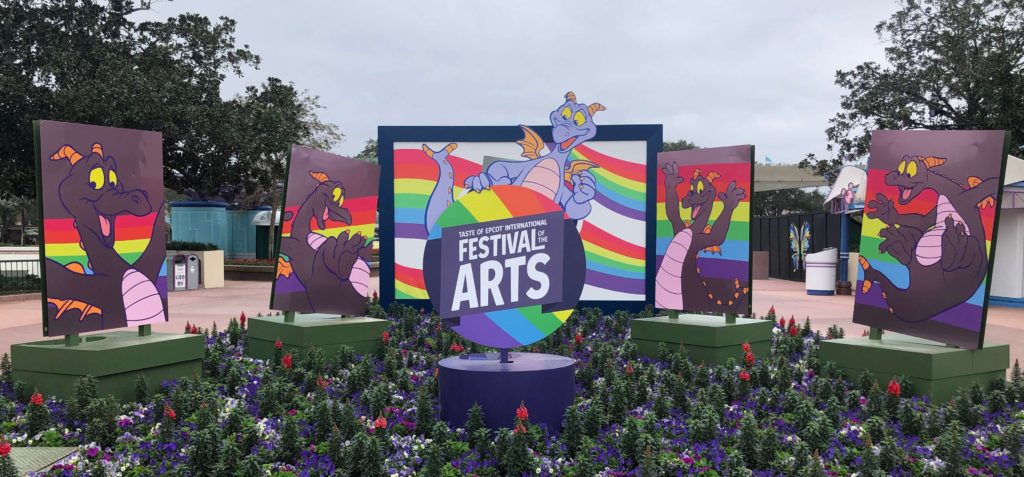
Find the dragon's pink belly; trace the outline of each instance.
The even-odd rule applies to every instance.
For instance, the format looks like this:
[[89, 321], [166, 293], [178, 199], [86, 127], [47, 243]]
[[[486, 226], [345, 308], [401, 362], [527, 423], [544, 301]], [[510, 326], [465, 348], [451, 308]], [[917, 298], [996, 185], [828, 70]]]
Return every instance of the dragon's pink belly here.
[[672, 239], [666, 250], [656, 276], [656, 282], [657, 286], [655, 298], [655, 304], [657, 308], [676, 310], [683, 310], [683, 301], [681, 275], [684, 260], [692, 241], [692, 229], [685, 229]]
[[535, 191], [549, 198], [554, 199], [556, 194], [559, 189], [562, 182], [563, 173], [554, 159], [544, 159], [536, 164], [527, 174], [522, 183], [522, 186]]
[[132, 325], [141, 325], [161, 322], [165, 321], [163, 302], [161, 297], [154, 284], [142, 273], [134, 269], [130, 269], [125, 272], [122, 281], [122, 293], [127, 321]]
[[357, 293], [364, 297], [368, 297], [369, 293], [370, 273], [370, 269], [367, 263], [362, 259], [357, 259], [352, 268], [349, 278], [350, 282]]
[[950, 203], [947, 197], [940, 195], [936, 206], [936, 221], [935, 225], [923, 234], [915, 249], [915, 255], [917, 260], [921, 265], [928, 266], [932, 265], [940, 261], [942, 256], [942, 237], [946, 229], [945, 221], [947, 217], [952, 217], [954, 224], [963, 224], [966, 233], [970, 236], [970, 231], [962, 217], [954, 208]]

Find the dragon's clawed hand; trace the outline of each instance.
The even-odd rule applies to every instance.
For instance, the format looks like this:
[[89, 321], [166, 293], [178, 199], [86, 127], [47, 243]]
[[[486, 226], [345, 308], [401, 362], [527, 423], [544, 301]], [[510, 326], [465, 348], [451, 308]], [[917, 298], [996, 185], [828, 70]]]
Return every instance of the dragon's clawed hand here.
[[719, 193], [719, 198], [723, 203], [726, 208], [732, 209], [736, 207], [742, 199], [746, 197], [745, 190], [736, 186], [736, 181], [731, 181], [725, 192]]

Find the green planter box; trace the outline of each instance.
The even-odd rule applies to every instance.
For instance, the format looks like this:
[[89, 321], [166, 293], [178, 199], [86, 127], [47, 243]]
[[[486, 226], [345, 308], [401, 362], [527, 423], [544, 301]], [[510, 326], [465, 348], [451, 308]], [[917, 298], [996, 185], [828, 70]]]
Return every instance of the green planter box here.
[[636, 345], [640, 353], [649, 357], [657, 357], [659, 344], [663, 343], [668, 350], [677, 351], [684, 347], [692, 362], [713, 365], [724, 364], [730, 357], [741, 363], [744, 353], [742, 349], [743, 343], [749, 343], [754, 354], [760, 356], [766, 356], [770, 351], [773, 322], [764, 320], [737, 318], [735, 323], [726, 323], [725, 317], [688, 314], [681, 314], [678, 318], [662, 317], [635, 319], [630, 322], [631, 339]]
[[374, 353], [379, 349], [382, 332], [390, 326], [391, 321], [365, 317], [341, 317], [329, 314], [296, 314], [294, 322], [284, 322], [284, 315], [250, 318], [248, 322], [248, 354], [254, 358], [267, 359], [274, 356], [274, 342], [281, 340], [284, 351], [302, 354], [315, 346], [325, 353], [334, 353], [342, 346], [350, 346], [357, 354]]
[[887, 333], [879, 340], [872, 340], [867, 337], [858, 337], [821, 341], [819, 354], [820, 360], [835, 362], [846, 374], [848, 379], [856, 380], [865, 370], [870, 371], [882, 387], [895, 376], [905, 376], [911, 381], [914, 395], [927, 396], [937, 402], [949, 401], [959, 388], [978, 382], [987, 388], [993, 380], [1004, 379], [1010, 360], [1008, 345], [986, 343], [984, 349], [972, 350], [949, 347], [935, 342], [893, 333]]
[[205, 335], [163, 334], [157, 333], [140, 337], [137, 332], [123, 331], [83, 336], [81, 344], [71, 347], [65, 346], [63, 339], [14, 344], [11, 349], [14, 378], [24, 382], [29, 390], [35, 389], [46, 395], [53, 395], [66, 399], [72, 397], [75, 381], [90, 374], [98, 380], [98, 391], [101, 396], [112, 395], [123, 402], [134, 401], [136, 394], [135, 388], [139, 374], [145, 374], [152, 393], [164, 381], [202, 375], [202, 363], [205, 352]]

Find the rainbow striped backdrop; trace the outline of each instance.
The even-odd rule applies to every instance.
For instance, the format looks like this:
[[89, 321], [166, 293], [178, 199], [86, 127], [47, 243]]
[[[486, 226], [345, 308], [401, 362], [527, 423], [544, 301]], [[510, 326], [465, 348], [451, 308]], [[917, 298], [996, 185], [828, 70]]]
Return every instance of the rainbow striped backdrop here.
[[[72, 263], [79, 263], [87, 274], [93, 274], [87, 255], [80, 244], [80, 237], [72, 218], [48, 218], [43, 221], [45, 244], [45, 257], [65, 266]], [[152, 213], [140, 217], [125, 215], [118, 216], [114, 223], [116, 240], [114, 248], [128, 263], [134, 263], [148, 247], [156, 213]], [[160, 269], [160, 277], [166, 277], [166, 262]], [[166, 288], [159, 290], [166, 297]]]
[[[736, 277], [715, 275], [715, 270], [743, 270], [746, 275], [738, 277], [743, 282], [749, 283], [749, 269], [750, 245], [749, 241], [750, 225], [750, 201], [751, 191], [750, 162], [690, 165], [678, 164], [680, 177], [687, 178], [677, 187], [680, 199], [685, 195], [690, 185], [689, 181], [695, 169], [699, 169], [705, 175], [713, 171], [721, 176], [712, 182], [719, 193], [724, 191], [732, 180], [736, 181], [737, 187], [745, 190], [746, 194], [733, 213], [726, 240], [721, 246], [721, 254], [704, 251], [698, 252], [698, 259], [702, 274], [717, 278], [731, 279]], [[659, 166], [657, 177], [657, 198], [656, 225], [657, 253], [656, 270], [660, 265], [664, 254], [674, 235], [665, 211], [665, 173]], [[717, 198], [714, 203], [708, 225], [713, 225], [723, 210], [723, 204]], [[679, 213], [684, 221], [691, 220], [691, 208], [682, 208]]]
[[[570, 160], [588, 160], [600, 166], [589, 170], [596, 177], [598, 193], [592, 202], [592, 213], [579, 225], [587, 262], [586, 280], [581, 300], [610, 300], [641, 301], [645, 300], [645, 287], [646, 141], [594, 141], [574, 148]], [[417, 146], [396, 144], [394, 152], [395, 256], [395, 298], [400, 299], [427, 299], [422, 270], [422, 255], [427, 233], [423, 225], [426, 205], [436, 180], [437, 166]], [[455, 171], [454, 197], [458, 198], [466, 178], [481, 173], [484, 154], [474, 153], [469, 157], [467, 144], [459, 143], [461, 147], [448, 157]], [[510, 143], [476, 143], [477, 147], [494, 144], [494, 157], [518, 158], [517, 145]], [[617, 156], [612, 151], [621, 151], [624, 144], [636, 144], [638, 153]], [[435, 150], [447, 143], [439, 142]]]
[[[909, 286], [909, 270], [889, 254], [880, 252], [878, 247], [882, 240], [879, 235], [882, 229], [886, 227], [883, 221], [865, 216], [862, 225], [862, 233], [860, 253], [875, 268], [887, 276], [897, 287], [904, 288]], [[930, 320], [951, 326], [980, 333], [985, 292], [988, 275], [966, 302], [937, 315]], [[899, 197], [899, 191], [896, 187], [885, 184], [885, 177], [889, 169], [868, 169], [867, 191], [869, 199], [880, 193], [891, 198]], [[938, 198], [934, 190], [925, 189], [910, 204], [902, 205], [894, 200], [894, 204], [899, 213], [909, 213], [926, 214], [934, 208]], [[885, 303], [881, 296], [881, 287], [875, 286], [865, 295], [857, 293], [857, 304], [870, 306], [876, 308], [881, 316], [889, 316]], [[992, 233], [995, 217], [995, 207], [987, 207], [980, 210], [986, 241], [986, 252], [991, 258]], [[854, 290], [859, 292], [863, 281], [863, 269], [858, 266], [858, 280]]]
[[[352, 217], [352, 224], [348, 225], [329, 219], [325, 221], [325, 229], [317, 230], [315, 219], [311, 219], [310, 228], [319, 234], [329, 238], [338, 236], [344, 232], [348, 232], [350, 236], [359, 233], [369, 242], [374, 241], [374, 231], [376, 219], [377, 195], [354, 197], [346, 198], [343, 207], [349, 210]], [[285, 221], [282, 226], [282, 237], [290, 237], [292, 226], [300, 205], [285, 206], [285, 211], [292, 213], [291, 219]]]

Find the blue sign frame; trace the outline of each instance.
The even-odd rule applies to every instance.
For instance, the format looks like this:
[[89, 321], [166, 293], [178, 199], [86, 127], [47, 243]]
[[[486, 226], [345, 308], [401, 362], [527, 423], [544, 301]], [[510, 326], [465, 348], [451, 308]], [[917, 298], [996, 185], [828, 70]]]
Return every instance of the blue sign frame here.
[[[432, 310], [432, 303], [426, 299], [396, 299], [395, 280], [395, 257], [394, 144], [400, 142], [417, 142], [421, 143], [442, 142], [514, 142], [523, 138], [523, 130], [518, 126], [378, 126], [378, 157], [381, 168], [379, 195], [379, 276], [381, 305], [387, 306], [394, 301], [417, 308]], [[638, 311], [654, 303], [656, 263], [656, 202], [657, 154], [661, 151], [663, 143], [663, 126], [658, 124], [618, 125], [602, 125], [590, 141], [644, 141], [647, 146], [645, 220], [646, 231], [645, 250], [645, 299], [641, 301], [581, 300], [576, 308], [599, 307], [605, 314], [618, 310]], [[551, 126], [528, 126], [546, 139], [551, 137]]]

